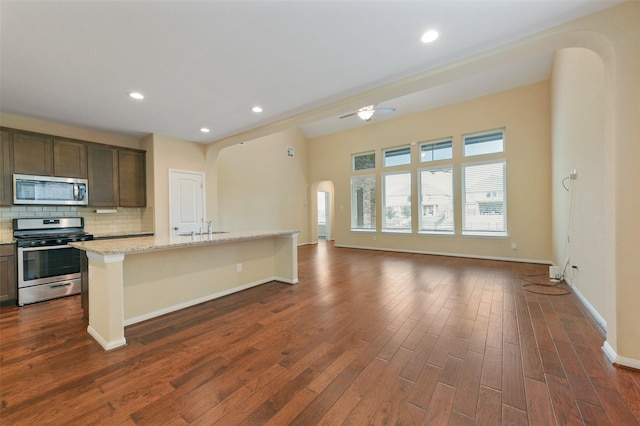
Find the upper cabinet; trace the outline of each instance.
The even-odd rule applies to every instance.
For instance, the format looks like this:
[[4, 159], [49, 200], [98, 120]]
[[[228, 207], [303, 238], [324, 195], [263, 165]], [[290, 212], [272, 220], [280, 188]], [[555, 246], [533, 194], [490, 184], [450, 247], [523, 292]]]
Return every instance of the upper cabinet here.
[[96, 207], [146, 207], [146, 181], [145, 152], [97, 145], [90, 145], [88, 149], [89, 189], [89, 205]]
[[66, 177], [87, 178], [87, 163], [86, 144], [82, 142], [60, 139], [54, 139], [46, 135], [13, 133], [14, 173], [36, 175]]
[[115, 207], [119, 205], [118, 188], [118, 150], [107, 146], [95, 145], [88, 146], [88, 174], [89, 196], [89, 205], [97, 207]]
[[0, 206], [11, 205], [13, 200], [12, 193], [12, 173], [33, 175], [80, 178], [88, 179], [89, 191], [89, 205], [95, 207], [146, 207], [146, 155], [144, 151], [105, 145], [6, 128], [1, 128], [2, 137], [0, 147]]
[[11, 134], [2, 130], [1, 134], [0, 147], [0, 206], [8, 206], [12, 204], [12, 187], [13, 157], [11, 139]]
[[52, 159], [53, 147], [53, 139], [49, 137], [36, 135], [17, 133], [13, 133], [13, 140], [14, 168], [14, 173], [23, 174], [42, 175], [49, 176], [53, 174], [53, 163]]
[[146, 177], [145, 152], [126, 150], [118, 150], [119, 184], [119, 205], [125, 207], [142, 207], [146, 206]]
[[53, 144], [53, 166], [54, 176], [64, 177], [87, 178], [87, 144], [80, 142], [54, 139]]

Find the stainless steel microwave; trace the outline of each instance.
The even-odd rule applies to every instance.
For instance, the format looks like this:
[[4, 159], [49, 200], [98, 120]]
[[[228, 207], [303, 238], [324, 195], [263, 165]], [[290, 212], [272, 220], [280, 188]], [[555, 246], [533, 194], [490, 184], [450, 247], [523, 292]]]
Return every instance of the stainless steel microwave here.
[[88, 179], [44, 176], [17, 174], [13, 174], [13, 204], [59, 205], [88, 205]]

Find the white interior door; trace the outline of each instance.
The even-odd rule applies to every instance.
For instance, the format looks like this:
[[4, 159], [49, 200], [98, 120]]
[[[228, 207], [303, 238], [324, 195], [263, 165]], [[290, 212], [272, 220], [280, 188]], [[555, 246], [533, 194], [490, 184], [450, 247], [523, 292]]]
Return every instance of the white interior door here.
[[207, 225], [205, 219], [206, 215], [204, 197], [205, 192], [204, 183], [204, 173], [176, 170], [169, 170], [170, 188], [169, 200], [170, 204], [170, 235], [187, 234], [193, 231], [197, 233], [201, 231], [207, 232]]

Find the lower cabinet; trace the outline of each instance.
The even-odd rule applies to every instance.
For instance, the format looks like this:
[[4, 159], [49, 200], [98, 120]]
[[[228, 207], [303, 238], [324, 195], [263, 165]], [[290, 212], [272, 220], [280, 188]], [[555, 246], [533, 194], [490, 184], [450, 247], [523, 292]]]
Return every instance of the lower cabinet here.
[[14, 306], [17, 302], [17, 284], [16, 267], [15, 244], [5, 244], [0, 246], [0, 306]]

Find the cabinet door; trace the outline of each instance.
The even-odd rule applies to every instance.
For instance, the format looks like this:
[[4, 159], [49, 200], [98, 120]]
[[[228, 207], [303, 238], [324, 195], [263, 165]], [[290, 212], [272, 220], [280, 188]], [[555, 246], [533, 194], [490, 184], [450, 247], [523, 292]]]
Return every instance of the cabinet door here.
[[146, 206], [146, 174], [145, 153], [136, 151], [119, 150], [119, 158], [118, 162], [119, 168], [119, 205], [125, 207], [142, 207]]
[[0, 245], [0, 304], [5, 305], [13, 305], [17, 300], [17, 292], [16, 269], [14, 249], [14, 245]]
[[55, 176], [64, 177], [87, 178], [87, 159], [86, 144], [78, 142], [62, 140], [54, 140], [53, 145], [53, 170]]
[[13, 155], [12, 153], [11, 134], [7, 132], [1, 131], [0, 150], [0, 206], [10, 206], [12, 203], [12, 171]]
[[13, 137], [14, 173], [52, 176], [52, 139], [33, 135], [28, 135], [14, 132]]
[[88, 151], [88, 165], [89, 205], [97, 207], [113, 207], [118, 206], [118, 150], [113, 148], [90, 145], [87, 149]]

